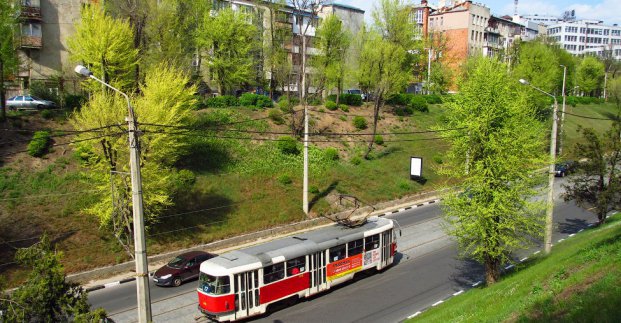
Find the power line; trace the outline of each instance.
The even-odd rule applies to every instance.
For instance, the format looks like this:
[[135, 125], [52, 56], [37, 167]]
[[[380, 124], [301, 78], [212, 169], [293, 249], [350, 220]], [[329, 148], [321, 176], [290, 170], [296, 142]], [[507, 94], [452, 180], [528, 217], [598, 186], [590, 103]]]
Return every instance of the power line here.
[[0, 199], [0, 201], [20, 200], [21, 199], [30, 199], [46, 197], [64, 196], [85, 193], [94, 192], [98, 192], [101, 190], [85, 190], [81, 191], [77, 191], [64, 193], [53, 193], [49, 194], [33, 195], [22, 196], [13, 198], [4, 198]]
[[617, 121], [616, 119], [608, 118], [603, 118], [593, 117], [581, 115], [571, 113], [567, 112], [560, 112], [569, 115], [586, 119], [599, 120], [613, 121]]
[[[126, 131], [122, 132], [119, 132], [101, 135], [99, 136], [76, 140], [65, 143], [53, 144], [49, 146], [51, 147], [49, 148], [69, 145], [81, 142], [99, 139], [106, 137], [116, 136], [127, 133], [126, 132]], [[19, 151], [13, 152], [0, 155], [0, 157], [6, 157], [14, 155], [21, 153], [30, 152], [27, 150], [21, 150]]]
[[[107, 126], [90, 129], [76, 131], [54, 130], [50, 130], [51, 134], [50, 133], [49, 138], [57, 138], [77, 135], [85, 133], [95, 132], [101, 134], [102, 130], [117, 126], [121, 129], [120, 125], [109, 125]], [[11, 140], [0, 142], [0, 145], [29, 142], [33, 140], [33, 138], [25, 139]], [[47, 131], [45, 130], [28, 130], [28, 132]], [[3, 129], [10, 132], [12, 130]], [[19, 132], [19, 130], [15, 130], [15, 132]], [[59, 134], [53, 134], [57, 132]]]

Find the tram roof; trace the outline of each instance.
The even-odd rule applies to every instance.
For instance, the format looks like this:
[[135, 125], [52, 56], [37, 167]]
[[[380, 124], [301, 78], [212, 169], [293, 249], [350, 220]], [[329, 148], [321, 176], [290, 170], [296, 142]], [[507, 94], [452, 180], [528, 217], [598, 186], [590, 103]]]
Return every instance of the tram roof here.
[[233, 273], [256, 269], [269, 265], [327, 249], [354, 240], [378, 233], [392, 226], [393, 221], [385, 218], [373, 217], [364, 224], [354, 228], [338, 224], [274, 240], [242, 249], [231, 251], [205, 261], [201, 266], [202, 271], [209, 268], [208, 272], [218, 275], [226, 273]]

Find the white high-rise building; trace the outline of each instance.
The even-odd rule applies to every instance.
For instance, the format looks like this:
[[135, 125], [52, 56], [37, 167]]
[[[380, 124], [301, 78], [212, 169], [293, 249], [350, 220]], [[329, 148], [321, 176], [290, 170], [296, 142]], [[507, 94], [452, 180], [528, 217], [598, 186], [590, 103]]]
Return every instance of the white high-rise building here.
[[574, 55], [595, 55], [600, 56], [604, 55], [605, 51], [611, 51], [613, 57], [618, 60], [621, 60], [621, 27], [615, 24], [611, 26], [603, 24], [603, 22], [598, 20], [579, 20], [575, 21], [570, 21], [560, 22], [548, 26], [548, 36], [559, 44], [564, 49]]

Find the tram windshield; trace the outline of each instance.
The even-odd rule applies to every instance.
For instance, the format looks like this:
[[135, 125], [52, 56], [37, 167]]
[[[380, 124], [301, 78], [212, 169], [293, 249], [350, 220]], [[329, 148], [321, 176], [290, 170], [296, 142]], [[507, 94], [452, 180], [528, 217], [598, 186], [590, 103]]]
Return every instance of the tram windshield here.
[[204, 292], [208, 294], [217, 295], [228, 294], [230, 291], [230, 280], [228, 276], [217, 277], [207, 274], [201, 272], [199, 276], [199, 288]]

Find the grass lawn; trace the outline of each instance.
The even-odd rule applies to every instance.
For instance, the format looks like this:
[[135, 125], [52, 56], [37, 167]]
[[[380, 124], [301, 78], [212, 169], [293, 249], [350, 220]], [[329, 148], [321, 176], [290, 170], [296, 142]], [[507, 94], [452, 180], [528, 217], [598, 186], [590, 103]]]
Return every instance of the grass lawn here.
[[540, 256], [518, 266], [516, 270], [491, 287], [476, 288], [458, 296], [454, 297], [414, 318], [409, 322], [593, 322], [618, 322], [621, 315], [621, 231], [621, 217], [617, 214], [600, 227], [587, 230], [554, 246], [551, 254], [547, 257]]
[[[573, 148], [577, 142], [581, 141], [581, 135], [578, 131], [579, 127], [586, 128], [592, 128], [601, 133], [609, 129], [613, 122], [599, 119], [614, 119], [617, 115], [617, 109], [615, 104], [611, 103], [602, 104], [578, 105], [574, 107], [567, 105], [565, 118], [563, 126], [563, 156], [569, 159], [575, 159]], [[585, 118], [578, 116], [584, 116]]]

